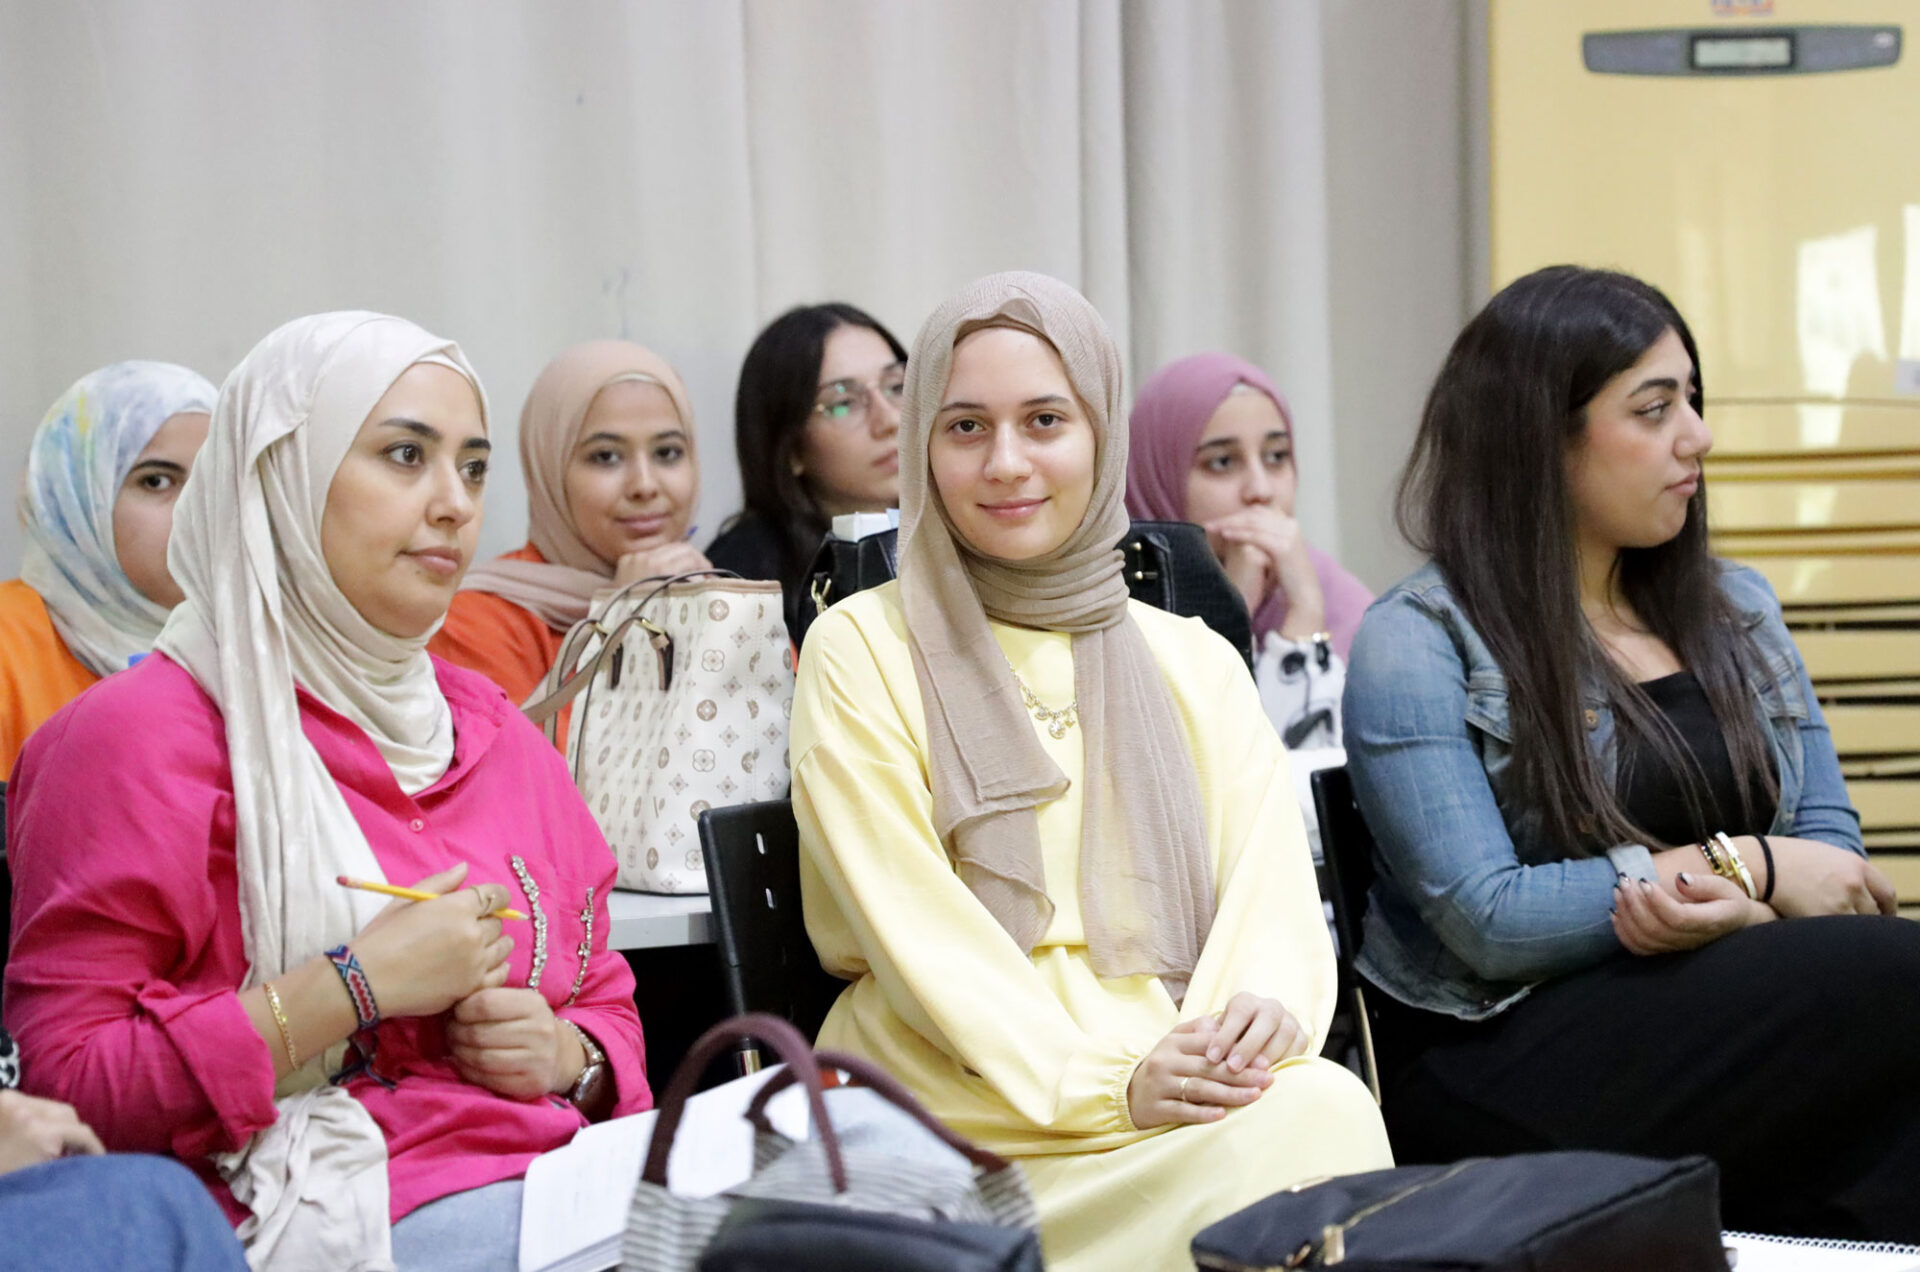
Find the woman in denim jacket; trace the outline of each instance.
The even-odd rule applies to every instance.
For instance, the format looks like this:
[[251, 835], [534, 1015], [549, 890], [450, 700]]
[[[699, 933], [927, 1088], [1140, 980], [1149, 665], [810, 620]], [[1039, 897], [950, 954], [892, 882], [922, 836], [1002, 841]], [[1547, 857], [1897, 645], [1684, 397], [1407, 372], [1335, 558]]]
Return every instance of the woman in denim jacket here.
[[1354, 644], [1343, 710], [1354, 790], [1379, 848], [1358, 968], [1375, 987], [1387, 1117], [1402, 1162], [1576, 1146], [1668, 1156], [1706, 1152], [1719, 1162], [1729, 1226], [1920, 1241], [1920, 926], [1893, 917], [1894, 890], [1867, 858], [1820, 707], [1771, 589], [1757, 573], [1710, 556], [1700, 461], [1710, 447], [1692, 335], [1664, 294], [1626, 275], [1562, 266], [1539, 271], [1503, 289], [1458, 337], [1431, 394], [1399, 498], [1402, 530], [1434, 558], [1373, 605]]

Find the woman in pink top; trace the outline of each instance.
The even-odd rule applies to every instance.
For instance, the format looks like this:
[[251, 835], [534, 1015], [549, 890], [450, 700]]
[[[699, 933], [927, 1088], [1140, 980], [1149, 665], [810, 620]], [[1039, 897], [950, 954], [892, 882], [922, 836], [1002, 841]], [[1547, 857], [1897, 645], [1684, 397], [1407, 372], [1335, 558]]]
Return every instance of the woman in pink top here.
[[[30, 740], [8, 795], [15, 929], [3, 1000], [34, 1093], [69, 1102], [111, 1148], [172, 1154], [199, 1170], [236, 1224], [254, 1265], [279, 1269], [514, 1268], [520, 1179], [533, 1156], [566, 1143], [588, 1120], [650, 1108], [631, 973], [605, 943], [615, 862], [557, 754], [487, 679], [430, 658], [425, 649], [474, 553], [488, 450], [484, 396], [457, 347], [397, 318], [349, 312], [296, 320], [265, 338], [231, 375], [217, 402], [209, 441], [177, 510], [171, 564], [185, 595], [150, 658], [64, 709]], [[443, 896], [399, 903], [336, 885], [338, 875], [416, 885]], [[489, 917], [516, 907], [529, 922]]]

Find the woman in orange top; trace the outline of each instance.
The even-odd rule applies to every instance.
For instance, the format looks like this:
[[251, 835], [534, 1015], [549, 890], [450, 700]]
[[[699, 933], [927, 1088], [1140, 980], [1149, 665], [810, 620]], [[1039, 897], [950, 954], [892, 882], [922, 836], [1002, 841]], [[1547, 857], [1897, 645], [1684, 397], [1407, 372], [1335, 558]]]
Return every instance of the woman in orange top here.
[[199, 374], [173, 364], [130, 360], [99, 369], [78, 380], [48, 411], [33, 438], [18, 511], [27, 536], [21, 578], [0, 584], [0, 775], [10, 771], [21, 746], [32, 731], [92, 683], [149, 651], [181, 593], [168, 571], [166, 555], [174, 502], [206, 435], [216, 389]]
[[698, 496], [699, 479], [691, 405], [682, 381], [665, 359], [630, 341], [600, 340], [573, 347], [554, 358], [537, 378], [523, 409], [518, 442], [529, 501], [530, 543], [472, 571], [428, 648], [445, 659], [489, 676], [518, 704], [529, 700], [554, 662], [567, 629], [587, 616], [597, 594], [644, 578], [710, 568], [705, 557], [685, 541]]

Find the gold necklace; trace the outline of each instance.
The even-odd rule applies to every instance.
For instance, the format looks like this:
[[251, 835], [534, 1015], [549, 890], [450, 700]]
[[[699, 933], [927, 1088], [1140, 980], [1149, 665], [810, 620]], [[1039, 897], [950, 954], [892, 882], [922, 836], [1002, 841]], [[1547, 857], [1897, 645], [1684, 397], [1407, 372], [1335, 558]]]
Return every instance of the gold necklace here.
[[1027, 708], [1038, 720], [1046, 725], [1049, 735], [1057, 740], [1064, 738], [1066, 732], [1077, 724], [1077, 697], [1064, 708], [1056, 709], [1047, 707], [1023, 681], [1008, 659], [1007, 664]]

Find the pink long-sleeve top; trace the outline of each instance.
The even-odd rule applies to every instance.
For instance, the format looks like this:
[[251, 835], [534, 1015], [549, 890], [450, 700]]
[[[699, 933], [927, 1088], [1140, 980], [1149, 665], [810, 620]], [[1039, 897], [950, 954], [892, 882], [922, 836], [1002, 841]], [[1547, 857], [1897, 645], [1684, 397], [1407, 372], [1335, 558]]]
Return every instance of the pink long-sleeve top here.
[[[170, 1154], [197, 1168], [235, 1222], [246, 1215], [213, 1170], [208, 1155], [234, 1149], [275, 1119], [272, 1054], [238, 1002], [246, 967], [237, 895], [234, 805], [222, 716], [186, 671], [157, 653], [78, 698], [33, 734], [8, 789], [8, 854], [14, 882], [12, 949], [4, 980], [5, 1025], [22, 1047], [28, 1091], [71, 1103], [111, 1149]], [[507, 925], [515, 941], [508, 985], [527, 986], [539, 963], [538, 989], [552, 1006], [591, 1035], [607, 1053], [617, 1090], [616, 1116], [651, 1108], [632, 973], [606, 943], [616, 862], [557, 753], [487, 678], [434, 659], [456, 732], [455, 759], [442, 779], [410, 798], [360, 728], [302, 691], [302, 723], [389, 878], [406, 884], [466, 860], [470, 883], [503, 883], [517, 908], [545, 920]], [[567, 1143], [585, 1120], [563, 1096], [517, 1101], [462, 1080], [452, 1064], [441, 1017], [386, 1020], [379, 1028], [376, 1067], [392, 1090], [363, 1075], [348, 1084], [383, 1131], [389, 1148], [392, 1218], [451, 1193], [522, 1175], [534, 1156]]]

